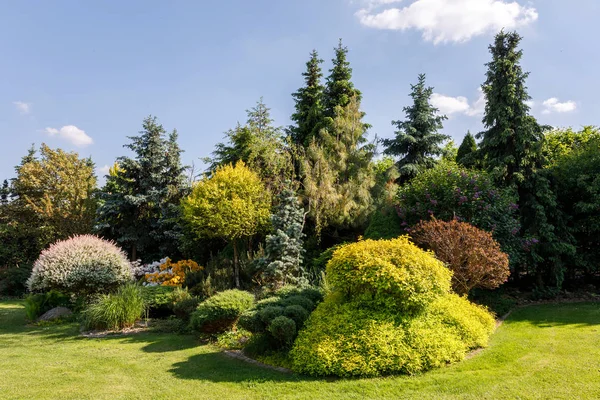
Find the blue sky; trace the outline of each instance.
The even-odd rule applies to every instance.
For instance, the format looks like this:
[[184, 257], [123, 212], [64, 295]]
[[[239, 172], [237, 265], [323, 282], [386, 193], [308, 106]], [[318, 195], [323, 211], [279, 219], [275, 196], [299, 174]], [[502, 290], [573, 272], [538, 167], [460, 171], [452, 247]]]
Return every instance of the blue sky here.
[[481, 100], [478, 88], [484, 80], [485, 64], [489, 59], [487, 47], [500, 27], [515, 28], [524, 36], [524, 68], [532, 72], [528, 84], [533, 100], [533, 113], [542, 123], [560, 126], [600, 125], [600, 82], [598, 78], [600, 24], [596, 23], [600, 8], [598, 0], [344, 0], [98, 1], [0, 1], [0, 76], [0, 179], [13, 177], [13, 169], [32, 143], [72, 150], [93, 158], [99, 170], [127, 152], [123, 147], [129, 136], [137, 134], [145, 115], [156, 115], [167, 130], [178, 129], [185, 162], [201, 168], [200, 158], [209, 155], [226, 130], [245, 120], [245, 113], [262, 95], [278, 125], [288, 125], [293, 108], [292, 92], [302, 85], [302, 71], [312, 48], [318, 49], [328, 70], [338, 37], [349, 47], [355, 86], [362, 91], [366, 121], [372, 124], [371, 136], [388, 137], [394, 134], [390, 121], [404, 118], [402, 108], [409, 104], [410, 85], [421, 71], [428, 75], [428, 84], [435, 87], [435, 103], [450, 116], [444, 130], [459, 142], [469, 128], [473, 133], [481, 129]]

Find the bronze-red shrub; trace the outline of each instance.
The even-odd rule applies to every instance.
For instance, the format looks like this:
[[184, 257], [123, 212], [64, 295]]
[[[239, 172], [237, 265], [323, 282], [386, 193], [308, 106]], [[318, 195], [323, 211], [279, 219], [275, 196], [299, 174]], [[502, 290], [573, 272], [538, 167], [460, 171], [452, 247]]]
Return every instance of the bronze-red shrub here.
[[460, 294], [467, 294], [471, 289], [476, 288], [494, 289], [506, 281], [510, 275], [508, 255], [502, 252], [500, 246], [493, 238], [491, 234], [467, 223], [454, 220], [448, 221], [433, 220], [420, 222], [415, 228], [411, 235], [415, 243], [421, 247], [433, 251], [438, 259], [446, 263], [453, 272], [452, 285], [455, 291]]

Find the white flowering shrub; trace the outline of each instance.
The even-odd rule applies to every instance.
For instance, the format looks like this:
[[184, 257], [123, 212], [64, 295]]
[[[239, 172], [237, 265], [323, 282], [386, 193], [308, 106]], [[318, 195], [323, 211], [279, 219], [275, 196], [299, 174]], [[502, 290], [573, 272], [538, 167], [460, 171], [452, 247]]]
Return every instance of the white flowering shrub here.
[[131, 281], [133, 277], [131, 266], [124, 252], [113, 243], [91, 235], [81, 235], [62, 241], [57, 242], [42, 252], [38, 259], [34, 264], [32, 272], [27, 284], [30, 291], [46, 291], [54, 289], [67, 293], [87, 294], [103, 292], [107, 292], [126, 282]]
[[148, 284], [145, 280], [146, 275], [148, 274], [161, 273], [160, 266], [167, 261], [167, 257], [162, 259], [148, 264], [142, 264], [140, 259], [131, 263], [131, 267], [133, 275], [136, 280], [144, 279], [144, 286], [154, 286], [159, 284]]

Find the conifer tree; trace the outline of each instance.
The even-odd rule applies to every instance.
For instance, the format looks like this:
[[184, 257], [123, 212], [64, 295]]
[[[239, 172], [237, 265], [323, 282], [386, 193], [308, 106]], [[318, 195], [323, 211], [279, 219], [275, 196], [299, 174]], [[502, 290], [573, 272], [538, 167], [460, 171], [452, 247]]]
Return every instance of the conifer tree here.
[[525, 82], [529, 74], [523, 70], [520, 64], [523, 52], [518, 48], [522, 38], [515, 32], [506, 32], [502, 31], [495, 37], [494, 44], [488, 47], [493, 58], [487, 65], [487, 78], [482, 87], [483, 92], [487, 100], [484, 117], [482, 121], [486, 130], [477, 134], [477, 138], [482, 140], [479, 145], [484, 160], [484, 164], [489, 171], [493, 172], [499, 182], [506, 185], [517, 184], [524, 181], [529, 173], [535, 169], [535, 165], [540, 161], [541, 151], [540, 147], [543, 140], [543, 134], [546, 128], [538, 124], [535, 118], [529, 115], [530, 108], [526, 103], [530, 99]]
[[351, 80], [352, 76], [352, 69], [348, 60], [347, 61], [348, 48], [344, 46], [340, 38], [338, 45], [335, 49], [335, 56], [332, 60], [333, 66], [326, 80], [323, 103], [325, 116], [333, 119], [336, 115], [336, 107], [344, 107], [348, 106], [352, 98], [356, 97], [359, 103], [361, 99], [361, 92], [355, 88]]
[[391, 156], [402, 157], [397, 163], [399, 178], [399, 183], [405, 183], [422, 171], [433, 167], [436, 163], [436, 156], [441, 156], [444, 152], [441, 144], [450, 137], [437, 132], [443, 128], [443, 121], [448, 117], [437, 114], [439, 110], [432, 105], [430, 101], [434, 88], [425, 86], [426, 74], [419, 74], [417, 85], [411, 85], [412, 91], [410, 95], [413, 100], [413, 104], [403, 109], [406, 114], [406, 120], [391, 121], [398, 129], [395, 133], [395, 138], [381, 140], [385, 148], [384, 153]]
[[523, 53], [519, 48], [521, 37], [515, 32], [508, 32], [501, 31], [489, 47], [492, 59], [487, 65], [487, 78], [482, 87], [487, 100], [483, 122], [485, 129], [476, 136], [481, 140], [479, 147], [483, 166], [492, 173], [500, 185], [514, 188], [518, 194], [518, 204], [524, 236], [524, 245], [527, 249], [527, 260], [516, 268], [514, 275], [517, 279], [524, 266], [535, 276], [537, 285], [542, 287], [549, 283], [558, 287], [562, 284], [564, 269], [562, 260], [564, 256], [574, 252], [570, 237], [564, 227], [564, 219], [558, 205], [545, 165], [543, 150], [544, 133], [550, 127], [542, 126], [529, 113], [530, 109], [526, 102], [530, 99], [525, 82], [529, 74], [524, 72], [520, 64]]
[[372, 164], [374, 146], [365, 143], [366, 126], [362, 122], [359, 99], [354, 95], [346, 107], [336, 106], [336, 115], [329, 127], [320, 131], [319, 138], [313, 140], [307, 149], [302, 161], [303, 194], [308, 204], [309, 212], [317, 237], [323, 228], [328, 227], [335, 229], [355, 228], [364, 224], [372, 211], [373, 205], [371, 190], [375, 184], [375, 171]]
[[474, 136], [468, 131], [461, 144], [458, 150], [456, 159], [457, 163], [464, 166], [468, 168], [475, 166], [475, 160], [477, 149], [477, 145]]
[[210, 164], [209, 171], [213, 173], [218, 167], [243, 161], [246, 166], [258, 174], [269, 190], [276, 194], [282, 189], [286, 180], [290, 178], [293, 172], [290, 152], [285, 141], [282, 128], [274, 126], [273, 121], [270, 116], [270, 110], [261, 98], [253, 108], [246, 110], [248, 118], [245, 126], [239, 125], [226, 133], [227, 142], [217, 144], [216, 149], [213, 153], [213, 157], [206, 160]]
[[158, 123], [156, 117], [148, 116], [143, 122], [143, 129], [138, 136], [128, 137], [132, 141], [124, 146], [134, 152], [135, 158], [123, 156], [117, 159], [117, 167], [113, 169], [108, 177], [102, 196], [102, 203], [98, 211], [96, 228], [103, 236], [113, 239], [127, 250], [132, 260], [140, 259], [145, 262], [155, 260], [167, 256], [173, 257], [178, 252], [178, 240], [181, 235], [180, 228], [176, 222], [179, 217], [179, 202], [188, 189], [184, 172], [186, 168], [181, 165], [180, 156], [182, 152], [177, 143], [177, 131], [172, 131], [168, 136], [162, 125]]
[[305, 147], [309, 144], [312, 138], [316, 136], [323, 125], [323, 94], [324, 88], [321, 81], [323, 76], [320, 64], [324, 62], [319, 57], [317, 51], [313, 50], [310, 55], [310, 59], [306, 64], [306, 71], [302, 74], [305, 81], [305, 86], [292, 94], [295, 102], [295, 112], [290, 119], [296, 123], [289, 128], [289, 133], [294, 144]]
[[303, 239], [304, 211], [300, 205], [296, 193], [288, 186], [279, 194], [275, 212], [271, 217], [273, 233], [266, 237], [265, 257], [259, 261], [259, 265], [262, 270], [262, 276], [266, 283], [275, 288], [290, 284], [297, 285], [307, 280], [302, 267]]

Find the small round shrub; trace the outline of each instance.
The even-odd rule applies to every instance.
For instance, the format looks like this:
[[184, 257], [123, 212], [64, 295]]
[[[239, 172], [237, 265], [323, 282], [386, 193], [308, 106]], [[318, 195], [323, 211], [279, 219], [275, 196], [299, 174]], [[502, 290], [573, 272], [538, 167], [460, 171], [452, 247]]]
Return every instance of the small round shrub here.
[[282, 299], [281, 304], [285, 306], [296, 305], [298, 305], [302, 307], [306, 310], [312, 310], [316, 307], [315, 306], [314, 302], [307, 298], [303, 296], [299, 295], [294, 295], [296, 296], [291, 296], [284, 299]]
[[432, 253], [422, 250], [409, 241], [408, 236], [403, 236], [396, 239], [375, 241], [367, 240], [343, 246], [335, 251], [332, 258], [327, 265], [327, 278], [334, 290], [340, 292], [348, 299], [360, 297], [371, 300], [376, 304], [384, 305], [403, 311], [417, 311], [439, 296], [448, 293], [450, 289], [451, 273]]
[[92, 235], [82, 235], [54, 243], [47, 249], [43, 251], [35, 263], [30, 277], [27, 283], [29, 291], [47, 291], [53, 289], [66, 293], [89, 294], [107, 292], [114, 289], [120, 285], [132, 280], [132, 274], [130, 264], [124, 252], [112, 243]]
[[291, 319], [287, 317], [283, 316], [279, 316], [272, 320], [268, 328], [268, 332], [278, 341], [281, 346], [285, 347], [290, 346], [293, 342], [296, 335], [296, 326], [295, 322]]
[[243, 291], [234, 289], [221, 292], [199, 304], [195, 312], [192, 314], [190, 322], [192, 329], [202, 332], [209, 333], [220, 333], [233, 328], [242, 314], [254, 305], [254, 296], [250, 293]]
[[500, 246], [493, 238], [491, 234], [466, 223], [454, 220], [446, 221], [433, 220], [422, 222], [416, 226], [411, 235], [416, 244], [425, 249], [433, 251], [438, 259], [442, 261], [453, 271], [452, 284], [454, 291], [460, 294], [467, 294], [474, 288], [494, 289], [506, 282], [510, 274], [508, 256], [500, 250]]
[[170, 286], [144, 286], [140, 289], [142, 290], [142, 295], [147, 306], [149, 317], [154, 318], [165, 318], [173, 315], [173, 297], [175, 288]]
[[395, 312], [391, 309], [376, 310], [364, 308], [357, 302], [345, 302], [330, 298], [320, 304], [312, 314], [299, 334], [290, 353], [294, 370], [299, 373], [318, 376], [363, 377], [385, 375], [397, 373], [414, 374], [461, 360], [470, 349], [485, 346], [494, 327], [494, 318], [485, 310], [454, 294], [446, 294], [439, 297], [426, 306], [422, 312], [416, 315], [408, 315]]
[[302, 327], [309, 316], [309, 312], [303, 307], [299, 305], [289, 305], [284, 310], [284, 315], [294, 321], [298, 330]]
[[260, 320], [265, 326], [269, 325], [272, 320], [278, 317], [283, 315], [284, 309], [282, 306], [267, 306], [257, 311], [257, 315]]
[[83, 314], [84, 324], [85, 329], [96, 329], [119, 330], [133, 326], [143, 315], [145, 311], [145, 304], [141, 289], [138, 285], [128, 284], [121, 287], [114, 293], [101, 295], [89, 305]]
[[323, 295], [322, 290], [316, 287], [310, 286], [299, 287], [297, 286], [284, 286], [275, 292], [274, 296], [284, 299], [293, 296], [301, 296], [307, 298], [313, 302], [313, 306], [323, 300]]

